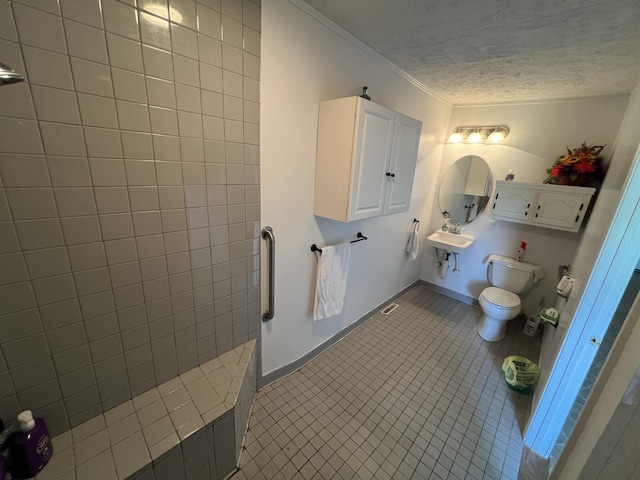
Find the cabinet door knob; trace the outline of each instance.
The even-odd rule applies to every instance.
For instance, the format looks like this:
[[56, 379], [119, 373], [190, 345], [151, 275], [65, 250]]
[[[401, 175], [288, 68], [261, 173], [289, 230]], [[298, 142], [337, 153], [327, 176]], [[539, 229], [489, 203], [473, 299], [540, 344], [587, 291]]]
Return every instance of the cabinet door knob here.
[[395, 177], [395, 173], [387, 172], [386, 171], [386, 176], [391, 177]]

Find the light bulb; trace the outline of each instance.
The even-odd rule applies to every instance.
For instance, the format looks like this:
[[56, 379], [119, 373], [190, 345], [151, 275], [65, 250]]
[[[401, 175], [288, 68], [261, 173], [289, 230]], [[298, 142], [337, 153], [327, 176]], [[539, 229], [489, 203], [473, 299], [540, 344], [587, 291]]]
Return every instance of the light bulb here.
[[489, 136], [487, 140], [492, 143], [498, 143], [503, 141], [504, 139], [504, 133], [500, 131], [493, 131]]
[[478, 143], [482, 141], [482, 136], [480, 132], [474, 131], [467, 137], [467, 142], [470, 143]]
[[460, 143], [462, 140], [462, 134], [458, 132], [453, 132], [455, 133], [452, 133], [448, 140], [448, 143]]

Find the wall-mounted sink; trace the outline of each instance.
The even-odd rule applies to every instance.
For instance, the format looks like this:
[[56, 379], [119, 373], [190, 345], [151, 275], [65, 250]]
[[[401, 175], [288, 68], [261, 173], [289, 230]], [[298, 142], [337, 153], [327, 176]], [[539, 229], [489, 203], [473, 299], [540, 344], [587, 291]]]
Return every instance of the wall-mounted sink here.
[[475, 239], [473, 236], [460, 234], [454, 234], [439, 230], [427, 237], [427, 241], [431, 246], [454, 253], [461, 253], [473, 243]]

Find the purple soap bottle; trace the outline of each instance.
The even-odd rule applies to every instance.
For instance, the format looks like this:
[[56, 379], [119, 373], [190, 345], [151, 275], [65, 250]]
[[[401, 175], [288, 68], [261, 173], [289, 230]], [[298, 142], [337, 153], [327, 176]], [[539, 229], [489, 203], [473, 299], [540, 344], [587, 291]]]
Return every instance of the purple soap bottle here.
[[17, 418], [19, 425], [19, 431], [15, 433], [12, 439], [11, 452], [14, 458], [15, 463], [13, 473], [16, 478], [30, 478], [35, 477], [49, 461], [53, 453], [53, 450], [48, 430], [43, 419], [39, 418], [34, 419], [31, 410], [26, 410], [19, 414]]

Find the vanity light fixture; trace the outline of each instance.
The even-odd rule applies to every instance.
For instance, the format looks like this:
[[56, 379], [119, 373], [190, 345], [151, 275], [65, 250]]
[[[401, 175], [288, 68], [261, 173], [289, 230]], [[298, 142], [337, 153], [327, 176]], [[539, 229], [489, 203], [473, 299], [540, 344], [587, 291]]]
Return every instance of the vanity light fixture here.
[[467, 126], [463, 127], [457, 127], [446, 142], [449, 143], [464, 143], [479, 144], [477, 143], [493, 144], [502, 142], [509, 135], [509, 129], [505, 126]]

